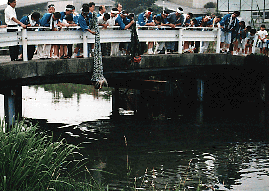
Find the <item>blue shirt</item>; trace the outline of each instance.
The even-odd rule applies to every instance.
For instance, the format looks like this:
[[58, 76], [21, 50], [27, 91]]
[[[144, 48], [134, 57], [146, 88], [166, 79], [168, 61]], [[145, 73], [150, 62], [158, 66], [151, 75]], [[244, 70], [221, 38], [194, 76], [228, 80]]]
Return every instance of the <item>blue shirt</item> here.
[[197, 17], [195, 18], [197, 22], [197, 24], [195, 24], [195, 27], [197, 27], [201, 25], [203, 17], [201, 16], [202, 17]]
[[161, 19], [162, 24], [168, 24], [169, 23], [167, 18], [163, 18], [162, 15], [163, 14], [157, 14], [156, 17], [160, 17]]
[[145, 26], [147, 22], [148, 24], [149, 23], [153, 22], [153, 18], [152, 15], [150, 15], [147, 21], [146, 23], [146, 19], [145, 14], [146, 13], [141, 13], [140, 15], [139, 13], [138, 20], [138, 24], [141, 26]]
[[90, 29], [89, 28], [90, 19], [87, 15], [86, 19], [83, 15], [79, 14], [78, 17], [78, 24], [83, 31], [88, 30], [86, 29]]
[[180, 17], [177, 17], [175, 12], [171, 13], [170, 13], [167, 18], [168, 22], [171, 24], [178, 24], [179, 22], [179, 18], [183, 17], [183, 15], [180, 15]]
[[[26, 16], [22, 17], [23, 18], [19, 21], [26, 25], [30, 24], [29, 17], [30, 16]], [[40, 25], [40, 20], [38, 20], [37, 22], [36, 20], [36, 24]]]
[[233, 25], [229, 25], [231, 16], [232, 16], [232, 14], [228, 14], [224, 16], [220, 22], [219, 22], [221, 26], [223, 26], [225, 27], [221, 29], [222, 31], [227, 32], [233, 32], [237, 33], [237, 32], [239, 29], [239, 22], [237, 18], [235, 18], [233, 23], [231, 24]]
[[123, 18], [119, 15], [121, 14], [119, 14], [115, 21], [115, 23], [118, 23], [120, 27], [120, 29], [124, 30], [126, 25], [129, 24], [130, 20], [126, 18], [122, 19]]
[[[60, 12], [61, 16], [60, 20], [62, 23], [63, 19], [65, 19], [66, 15], [66, 13], [64, 12]], [[72, 16], [73, 18], [73, 14], [69, 14]]]
[[[50, 20], [52, 16], [52, 13], [45, 13], [43, 17], [42, 17], [40, 21], [40, 25], [46, 27], [50, 27]], [[56, 20], [57, 22], [60, 20]]]

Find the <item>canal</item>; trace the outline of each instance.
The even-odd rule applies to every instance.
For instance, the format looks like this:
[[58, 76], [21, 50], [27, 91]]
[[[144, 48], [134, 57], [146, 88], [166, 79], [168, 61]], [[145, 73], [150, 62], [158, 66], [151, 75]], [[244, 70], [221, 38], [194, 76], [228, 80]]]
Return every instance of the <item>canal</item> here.
[[[57, 85], [50, 85], [23, 87], [23, 116], [34, 122], [38, 122], [43, 130], [65, 137], [67, 141], [76, 145], [79, 144], [85, 148], [80, 151], [88, 161], [89, 169], [95, 169], [99, 171], [92, 171], [93, 177], [101, 183], [108, 186], [109, 190], [117, 190], [129, 188], [138, 188], [144, 190], [172, 190], [178, 188], [182, 190], [197, 190], [198, 186], [202, 190], [269, 190], [269, 157], [268, 111], [262, 103], [239, 103], [231, 101], [216, 100], [213, 102], [202, 104], [179, 100], [174, 106], [172, 117], [163, 115], [162, 110], [168, 108], [158, 107], [150, 107], [145, 114], [150, 119], [142, 118], [136, 119], [127, 103], [121, 102], [121, 116], [116, 119], [110, 117], [112, 110], [112, 96], [111, 89], [96, 90], [91, 86], [68, 84], [59, 84]], [[3, 109], [3, 97], [1, 96], [1, 105]], [[161, 102], [161, 99], [153, 99], [157, 102]], [[4, 117], [2, 109], [0, 113]]]

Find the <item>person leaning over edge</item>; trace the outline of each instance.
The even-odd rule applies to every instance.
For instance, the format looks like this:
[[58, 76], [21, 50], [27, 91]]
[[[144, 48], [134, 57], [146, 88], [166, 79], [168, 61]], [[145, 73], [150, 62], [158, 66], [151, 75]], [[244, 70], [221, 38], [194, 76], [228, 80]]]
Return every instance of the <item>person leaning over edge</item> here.
[[[56, 13], [47, 13], [41, 18], [40, 23], [41, 23], [40, 25], [44, 27], [49, 27], [49, 30], [54, 31], [56, 30], [59, 23], [59, 18], [60, 20], [61, 14], [58, 12], [54, 12]], [[50, 44], [46, 44], [44, 45], [38, 45], [38, 57], [41, 59], [49, 59], [50, 57], [50, 52], [51, 46]]]
[[[15, 10], [16, 4], [16, 0], [8, 0], [8, 5], [5, 10], [5, 22], [7, 25], [7, 27], [18, 27], [19, 24], [22, 28], [26, 29], [26, 25], [21, 22], [17, 19], [16, 11]], [[19, 50], [19, 46], [17, 45], [15, 46], [10, 46], [9, 49], [11, 60], [12, 61], [18, 61]], [[14, 32], [18, 31], [18, 29], [7, 29], [7, 32]]]
[[[78, 24], [82, 30], [83, 32], [87, 31], [94, 35], [97, 33], [93, 31], [90, 28], [91, 18], [89, 16], [89, 5], [85, 4], [84, 4], [82, 8], [82, 12], [79, 16], [78, 19]], [[90, 57], [92, 45], [90, 44], [88, 44], [88, 57]]]
[[[19, 21], [21, 22], [27, 26], [28, 27], [40, 26], [40, 13], [36, 12], [35, 12], [30, 15], [26, 16], [25, 16]], [[27, 48], [27, 52], [28, 60], [32, 60], [35, 50], [35, 45], [28, 45]], [[29, 30], [34, 31], [34, 29], [26, 29]]]
[[[123, 10], [118, 16], [115, 21], [115, 23], [119, 25], [121, 30], [126, 30], [130, 28], [135, 21], [133, 20], [130, 21], [127, 17], [128, 16], [128, 12]], [[123, 49], [127, 50], [126, 43], [123, 43]]]

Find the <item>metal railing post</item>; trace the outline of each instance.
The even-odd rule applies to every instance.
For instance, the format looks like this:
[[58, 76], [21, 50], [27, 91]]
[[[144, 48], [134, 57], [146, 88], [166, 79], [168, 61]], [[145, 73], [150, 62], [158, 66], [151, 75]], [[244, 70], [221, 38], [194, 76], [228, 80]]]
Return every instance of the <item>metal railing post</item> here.
[[179, 30], [178, 36], [179, 34], [178, 48], [178, 53], [181, 54], [182, 54], [182, 49], [183, 49], [182, 45], [183, 41], [183, 30], [181, 27]]
[[221, 37], [221, 29], [219, 26], [217, 29], [217, 36], [216, 49], [216, 53], [220, 53], [220, 49]]
[[88, 56], [88, 45], [87, 40], [88, 36], [88, 32], [83, 32], [83, 52], [84, 58], [87, 58]]
[[22, 53], [23, 57], [23, 61], [28, 61], [27, 45], [27, 30], [26, 29], [22, 29], [22, 40], [23, 52]]

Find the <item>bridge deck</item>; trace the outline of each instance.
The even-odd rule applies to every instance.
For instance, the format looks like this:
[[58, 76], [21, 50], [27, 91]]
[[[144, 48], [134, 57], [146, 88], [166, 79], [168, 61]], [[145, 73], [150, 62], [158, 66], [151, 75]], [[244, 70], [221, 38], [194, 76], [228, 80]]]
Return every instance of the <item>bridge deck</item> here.
[[[110, 83], [115, 79], [123, 79], [127, 80], [136, 79], [148, 79], [148, 76], [159, 75], [180, 75], [196, 77], [212, 72], [218, 67], [220, 71], [222, 67], [239, 67], [244, 66], [248, 63], [249, 57], [228, 55], [226, 54], [172, 54], [168, 55], [143, 55], [140, 64], [131, 64], [130, 57], [126, 56], [118, 57], [103, 57], [104, 74], [110, 85], [115, 83]], [[93, 58], [80, 58], [82, 59], [51, 60], [35, 60], [24, 62], [9, 62], [0, 64], [0, 85], [2, 89], [5, 88], [25, 86], [30, 85], [56, 83], [72, 83], [91, 84], [91, 77], [93, 69]], [[267, 57], [254, 57], [253, 69], [264, 70], [256, 65], [256, 58], [263, 59], [262, 63], [267, 63]]]

